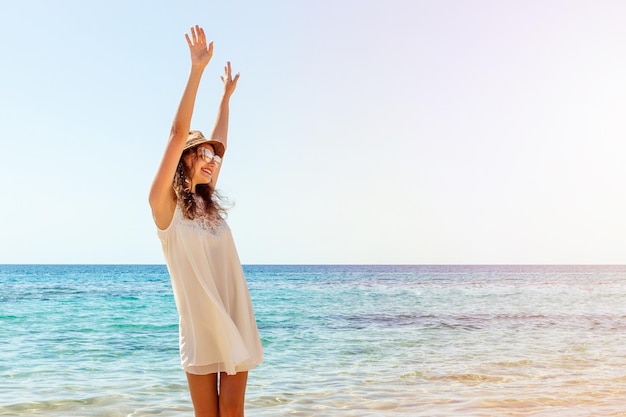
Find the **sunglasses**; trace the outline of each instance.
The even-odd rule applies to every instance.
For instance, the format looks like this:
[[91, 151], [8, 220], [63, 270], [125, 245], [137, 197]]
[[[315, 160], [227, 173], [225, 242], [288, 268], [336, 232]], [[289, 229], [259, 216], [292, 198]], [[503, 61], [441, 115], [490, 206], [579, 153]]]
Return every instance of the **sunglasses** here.
[[206, 163], [215, 162], [216, 164], [220, 164], [222, 160], [221, 156], [216, 155], [208, 148], [200, 148], [200, 156]]

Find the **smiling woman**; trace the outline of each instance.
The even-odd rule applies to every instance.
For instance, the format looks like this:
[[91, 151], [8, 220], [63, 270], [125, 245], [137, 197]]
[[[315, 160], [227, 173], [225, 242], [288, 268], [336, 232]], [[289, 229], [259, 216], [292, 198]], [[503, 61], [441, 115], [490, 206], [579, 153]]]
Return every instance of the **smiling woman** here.
[[223, 142], [216, 140], [207, 140], [200, 131], [191, 131], [178, 164], [174, 178], [174, 191], [181, 205], [182, 211], [186, 219], [193, 219], [199, 212], [197, 201], [201, 201], [205, 209], [204, 216], [217, 219], [221, 218], [226, 213], [219, 203], [220, 195], [214, 190], [225, 149]]
[[189, 130], [197, 91], [204, 70], [212, 57], [213, 43], [207, 43], [203, 29], [196, 25], [186, 37], [190, 51], [192, 64], [190, 75], [171, 129], [169, 141], [150, 190], [149, 200], [170, 276], [179, 317], [180, 353], [182, 366], [186, 373], [196, 416], [243, 416], [245, 394], [248, 372], [262, 361], [263, 353], [247, 285], [230, 230], [224, 219], [224, 211], [218, 201], [215, 189], [226, 148], [229, 117], [229, 100], [235, 90], [239, 76], [232, 77], [230, 62], [225, 66], [222, 78], [224, 89], [215, 125], [209, 140], [200, 131]]

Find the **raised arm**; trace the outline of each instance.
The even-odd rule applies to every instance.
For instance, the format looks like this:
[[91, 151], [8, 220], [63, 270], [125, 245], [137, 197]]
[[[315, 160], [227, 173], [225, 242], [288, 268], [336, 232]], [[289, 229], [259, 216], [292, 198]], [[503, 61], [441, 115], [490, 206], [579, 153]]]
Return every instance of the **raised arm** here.
[[155, 223], [159, 228], [164, 229], [170, 224], [176, 205], [176, 198], [172, 183], [189, 131], [198, 88], [203, 73], [213, 54], [213, 41], [207, 45], [204, 30], [197, 25], [191, 28], [191, 38], [187, 33], [185, 36], [190, 50], [191, 60], [191, 68], [188, 80], [172, 124], [170, 134], [162, 160], [153, 181], [149, 195], [149, 201]]
[[[238, 72], [233, 79], [232, 75], [231, 64], [232, 63], [228, 62], [224, 68], [224, 75], [220, 77], [224, 85], [223, 93], [220, 102], [214, 127], [211, 134], [210, 138], [221, 142], [224, 144], [224, 148], [227, 149], [227, 142], [229, 119], [229, 101], [236, 88], [240, 74]], [[211, 180], [211, 185], [215, 188], [220, 171], [221, 166], [218, 166]]]

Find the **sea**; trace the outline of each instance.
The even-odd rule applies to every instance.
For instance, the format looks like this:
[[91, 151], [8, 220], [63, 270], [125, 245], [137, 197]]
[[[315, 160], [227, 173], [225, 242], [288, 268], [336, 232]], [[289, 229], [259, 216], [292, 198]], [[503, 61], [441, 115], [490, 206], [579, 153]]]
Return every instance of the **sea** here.
[[[244, 265], [265, 354], [264, 362], [249, 373], [246, 401], [246, 417], [277, 416], [551, 416], [626, 416], [626, 266], [498, 266], [268, 265]], [[0, 265], [0, 416], [194, 416], [178, 352], [178, 318], [165, 265]]]

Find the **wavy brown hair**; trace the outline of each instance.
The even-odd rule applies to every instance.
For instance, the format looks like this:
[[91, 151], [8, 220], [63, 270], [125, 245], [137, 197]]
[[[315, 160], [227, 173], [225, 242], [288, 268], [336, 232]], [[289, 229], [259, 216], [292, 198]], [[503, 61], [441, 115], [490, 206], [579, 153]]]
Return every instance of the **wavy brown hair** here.
[[[227, 213], [227, 209], [223, 206], [224, 198], [209, 184], [196, 184], [195, 195], [203, 201], [203, 207], [199, 207], [197, 200], [191, 190], [191, 181], [192, 169], [198, 159], [197, 146], [185, 150], [180, 158], [173, 182], [173, 187], [177, 198], [177, 202], [180, 204], [184, 217], [189, 219], [193, 219], [197, 217], [220, 218], [225, 218]], [[192, 166], [188, 166], [184, 161], [190, 157]]]

